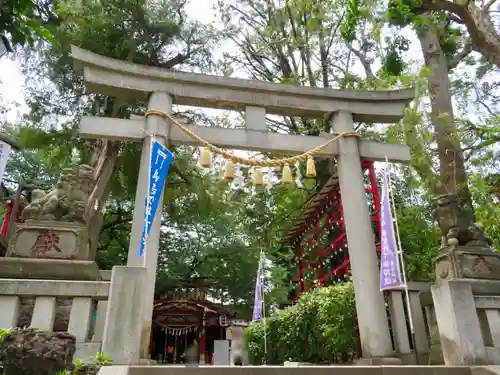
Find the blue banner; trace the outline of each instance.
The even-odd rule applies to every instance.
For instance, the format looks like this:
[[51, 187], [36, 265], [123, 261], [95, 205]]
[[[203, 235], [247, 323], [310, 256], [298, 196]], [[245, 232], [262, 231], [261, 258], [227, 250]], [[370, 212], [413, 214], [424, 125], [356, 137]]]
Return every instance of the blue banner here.
[[152, 139], [148, 191], [145, 203], [146, 207], [141, 239], [137, 255], [141, 257], [144, 253], [145, 247], [158, 206], [163, 188], [166, 180], [168, 176], [170, 167], [173, 160], [173, 155], [167, 148], [156, 141]]

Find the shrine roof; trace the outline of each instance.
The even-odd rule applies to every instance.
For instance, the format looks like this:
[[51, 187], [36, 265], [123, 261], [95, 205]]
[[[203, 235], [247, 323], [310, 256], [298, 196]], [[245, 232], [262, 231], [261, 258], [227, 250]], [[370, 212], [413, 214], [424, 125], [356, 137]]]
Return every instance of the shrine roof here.
[[327, 208], [329, 203], [338, 190], [338, 179], [337, 175], [333, 175], [324, 185], [319, 192], [314, 195], [304, 206], [301, 214], [297, 220], [292, 225], [283, 239], [284, 243], [292, 244], [306, 233], [311, 226], [314, 225], [321, 216], [323, 210]]
[[166, 298], [164, 299], [156, 300], [154, 303], [154, 309], [159, 313], [163, 313], [167, 314], [170, 312], [174, 312], [180, 310], [185, 310], [200, 311], [205, 309], [206, 311], [215, 313], [219, 314], [232, 315], [228, 308], [219, 304], [209, 301], [205, 299], [174, 299]]

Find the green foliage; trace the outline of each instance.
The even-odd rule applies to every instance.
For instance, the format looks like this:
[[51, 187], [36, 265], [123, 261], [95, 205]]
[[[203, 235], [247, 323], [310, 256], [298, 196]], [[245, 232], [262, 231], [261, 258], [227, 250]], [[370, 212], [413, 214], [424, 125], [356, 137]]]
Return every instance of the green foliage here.
[[78, 359], [74, 360], [74, 366], [72, 374], [69, 370], [64, 370], [59, 373], [59, 375], [83, 375], [93, 373], [97, 373], [97, 369], [102, 366], [107, 366], [112, 365], [112, 358], [108, 356], [101, 352], [97, 352], [94, 359], [88, 363], [82, 360]]
[[408, 279], [412, 281], [424, 281], [431, 282], [435, 279], [434, 264], [434, 259], [438, 254], [440, 243], [440, 233], [437, 227], [433, 223], [433, 219], [430, 215], [430, 208], [426, 205], [413, 205], [400, 210], [398, 214], [398, 222], [402, 246], [404, 254], [406, 270]]
[[[0, 329], [0, 347], [5, 337], [6, 337], [11, 334], [12, 330], [10, 329]], [[0, 362], [0, 374], [3, 374], [3, 365], [1, 361]]]
[[440, 44], [443, 51], [448, 60], [451, 60], [456, 54], [460, 48], [462, 43], [463, 36], [463, 32], [460, 28], [454, 27], [445, 27], [439, 35], [440, 39]]
[[471, 191], [473, 200], [476, 205], [475, 215], [477, 221], [483, 225], [487, 234], [493, 239], [494, 247], [498, 250], [500, 250], [500, 204], [492, 202], [492, 198], [496, 196], [498, 197], [498, 175], [493, 175], [486, 178], [478, 174], [475, 174], [470, 177], [471, 183]]
[[12, 332], [12, 330], [10, 329], [0, 329], [0, 344], [4, 340], [6, 336], [10, 335]]
[[38, 37], [53, 42], [53, 35], [51, 31], [56, 20], [52, 10], [52, 6], [51, 1], [39, 0], [3, 0], [0, 4], [0, 34], [6, 32], [10, 34], [14, 45], [18, 44], [23, 45], [27, 44], [32, 45]]
[[434, 259], [438, 254], [441, 236], [432, 215], [432, 211], [427, 202], [426, 197], [422, 194], [421, 183], [408, 169], [401, 168], [397, 174], [393, 174], [391, 179], [392, 185], [392, 192], [395, 203], [395, 210], [408, 280], [432, 282], [435, 276], [434, 269]]
[[111, 357], [101, 352], [97, 353], [96, 352], [95, 361], [96, 359], [96, 364], [101, 366], [110, 365], [114, 362], [113, 361]]
[[294, 361], [316, 363], [333, 363], [336, 356], [353, 351], [355, 343], [355, 314], [354, 291], [351, 282], [334, 286], [315, 289], [301, 297], [297, 304], [274, 313], [266, 319], [267, 357], [264, 352], [264, 328], [262, 322], [255, 322], [249, 325], [245, 331], [245, 339], [250, 363], [257, 365], [262, 364], [279, 365], [286, 361]]
[[385, 48], [383, 57], [381, 62], [382, 64], [380, 75], [389, 77], [394, 76], [401, 76], [406, 67], [406, 63], [405, 63], [402, 55], [409, 50], [410, 43], [406, 38], [401, 36], [397, 36], [394, 40], [390, 41], [388, 45]]
[[421, 8], [423, 4], [423, 0], [390, 0], [387, 7], [386, 17], [392, 25], [403, 26], [410, 24], [416, 20], [416, 12]]
[[341, 35], [344, 41], [350, 43], [354, 41], [356, 37], [356, 29], [358, 25], [361, 21], [360, 2], [359, 0], [348, 0], [347, 3], [346, 12], [344, 20], [341, 26]]

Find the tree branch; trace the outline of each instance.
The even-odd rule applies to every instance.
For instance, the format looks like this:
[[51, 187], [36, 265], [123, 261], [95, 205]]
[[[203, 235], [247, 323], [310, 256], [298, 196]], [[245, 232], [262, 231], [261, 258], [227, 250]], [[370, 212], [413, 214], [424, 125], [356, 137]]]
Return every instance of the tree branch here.
[[448, 62], [448, 69], [449, 71], [453, 69], [464, 59], [472, 52], [472, 44], [470, 40], [467, 40], [462, 50], [458, 53], [456, 55], [452, 60]]

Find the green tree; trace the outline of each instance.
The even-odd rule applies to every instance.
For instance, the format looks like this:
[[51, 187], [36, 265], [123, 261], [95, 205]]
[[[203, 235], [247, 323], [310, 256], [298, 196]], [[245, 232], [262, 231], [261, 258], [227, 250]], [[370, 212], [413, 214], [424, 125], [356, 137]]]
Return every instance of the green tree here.
[[[354, 290], [351, 282], [339, 285], [316, 289], [304, 295], [297, 304], [272, 314], [265, 321], [265, 329], [262, 321], [253, 322], [246, 330], [245, 337], [250, 363], [257, 365], [263, 364], [274, 365], [279, 365], [286, 361], [305, 362], [323, 364], [329, 364], [341, 362], [343, 353], [353, 353], [355, 344], [355, 313]], [[264, 350], [264, 334], [267, 342], [267, 354]]]
[[[470, 113], [470, 108], [460, 111], [453, 108], [453, 98], [470, 101], [473, 96], [469, 91], [470, 83], [458, 75], [456, 79], [452, 74], [460, 68], [460, 64], [475, 67], [477, 76], [481, 79], [489, 69], [471, 56], [473, 43], [469, 34], [452, 24], [458, 20], [444, 11], [428, 14], [419, 7], [426, 7], [426, 2], [411, 3], [398, 1], [391, 1], [385, 15], [390, 25], [411, 25], [420, 43], [425, 65], [419, 76], [412, 76], [401, 55], [408, 50], [408, 41], [401, 35], [385, 41], [388, 45], [382, 58], [381, 78], [389, 79], [392, 85], [411, 82], [416, 88], [417, 97], [414, 106], [407, 111], [404, 123], [404, 137], [412, 152], [412, 164], [425, 184], [429, 198], [444, 194], [455, 194], [460, 200], [461, 213], [470, 223], [474, 222], [472, 201], [468, 181], [466, 161], [472, 157], [472, 152], [466, 153], [465, 149], [477, 151], [489, 144], [482, 142], [479, 148], [476, 143], [481, 136], [480, 132], [470, 130], [471, 121], [459, 117]], [[342, 27], [358, 31], [367, 20], [380, 24], [379, 28], [384, 27], [384, 20], [378, 16], [383, 9], [383, 5], [374, 3], [367, 6], [353, 5], [349, 10]], [[430, 112], [422, 104], [423, 98], [430, 100]]]
[[[450, 2], [442, 0], [437, 1], [427, 0], [391, 0], [389, 3], [389, 10], [392, 22], [402, 25], [407, 24], [410, 22], [419, 22], [420, 16], [425, 15], [431, 18], [437, 18], [447, 23], [454, 23], [461, 28], [465, 27], [467, 34], [466, 47], [468, 51], [474, 49], [483, 55], [490, 63], [500, 67], [500, 35], [495, 14], [497, 12], [498, 2], [494, 0], [484, 2], [476, 1], [460, 1]], [[458, 34], [462, 33], [459, 28], [454, 28], [453, 33]]]
[[53, 9], [52, 1], [36, 0], [0, 0], [0, 36], [7, 32], [11, 37], [11, 42], [15, 45], [31, 45], [40, 37], [48, 41], [53, 41], [53, 35], [51, 30], [57, 25], [58, 21]]
[[[102, 268], [110, 268], [114, 265], [124, 263], [127, 257], [130, 227], [137, 177], [140, 148], [137, 144], [113, 142], [91, 142], [79, 139], [77, 129], [79, 117], [83, 114], [128, 117], [131, 113], [144, 114], [145, 103], [126, 104], [117, 102], [114, 98], [90, 94], [85, 91], [81, 77], [73, 71], [68, 49], [71, 44], [111, 57], [154, 66], [206, 72], [214, 68], [211, 57], [211, 48], [218, 40], [210, 28], [188, 19], [182, 2], [138, 2], [126, 0], [85, 3], [59, 2], [55, 11], [62, 21], [56, 30], [57, 44], [38, 43], [25, 55], [24, 70], [28, 79], [27, 100], [31, 110], [21, 126], [11, 130], [25, 146], [25, 153], [16, 156], [16, 162], [10, 164], [8, 174], [15, 180], [21, 177], [25, 180], [39, 179], [50, 185], [54, 182], [61, 167], [69, 164], [73, 155], [97, 168], [100, 176], [96, 188], [102, 202], [106, 201], [102, 225], [97, 226], [99, 238], [97, 260]], [[176, 156], [166, 188], [165, 214], [162, 219], [164, 228], [170, 228], [162, 234], [158, 282], [159, 292], [173, 286], [179, 287], [200, 279], [207, 279], [212, 285], [212, 294], [220, 293], [227, 303], [250, 306], [257, 265], [258, 252], [252, 251], [250, 238], [244, 233], [240, 236], [235, 236], [242, 223], [245, 209], [241, 201], [234, 203], [234, 209], [226, 209], [227, 186], [222, 186], [215, 175], [203, 172], [193, 165], [193, 147], [179, 147], [172, 149]], [[206, 120], [196, 112], [188, 111], [183, 114], [198, 121]]]

